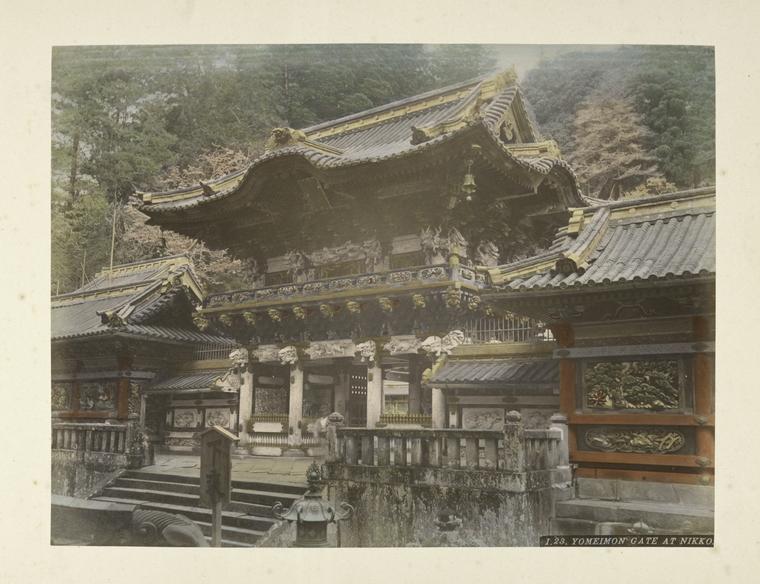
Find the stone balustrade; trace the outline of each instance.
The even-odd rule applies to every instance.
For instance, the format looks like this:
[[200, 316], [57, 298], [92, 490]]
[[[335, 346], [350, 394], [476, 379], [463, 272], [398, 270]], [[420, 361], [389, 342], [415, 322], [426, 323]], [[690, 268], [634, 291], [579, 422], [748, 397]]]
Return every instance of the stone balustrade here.
[[328, 422], [328, 462], [375, 467], [420, 467], [522, 473], [537, 471], [552, 471], [560, 465], [562, 432], [558, 429], [524, 429], [519, 412], [509, 412], [503, 431], [490, 430], [378, 428], [374, 429], [341, 428], [336, 416], [331, 416]]
[[52, 450], [63, 450], [123, 454], [128, 450], [130, 427], [126, 424], [86, 423], [55, 423], [52, 427]]

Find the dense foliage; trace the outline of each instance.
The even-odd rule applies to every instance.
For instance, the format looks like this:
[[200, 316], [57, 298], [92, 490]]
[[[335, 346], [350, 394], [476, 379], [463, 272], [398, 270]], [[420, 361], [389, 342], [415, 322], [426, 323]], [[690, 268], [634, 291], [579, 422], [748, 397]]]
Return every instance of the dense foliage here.
[[622, 184], [622, 197], [628, 191], [641, 192], [640, 185], [650, 178], [663, 178], [679, 189], [714, 182], [715, 145], [714, 52], [710, 47], [669, 47], [623, 47], [613, 50], [566, 54], [542, 64], [528, 73], [523, 84], [538, 121], [545, 134], [555, 139], [576, 169], [588, 195], [607, 197], [615, 181]]
[[[52, 149], [52, 291], [65, 292], [77, 287], [110, 261], [112, 224], [116, 230], [114, 262], [126, 262], [185, 250], [193, 254], [205, 279], [212, 287], [245, 286], [246, 266], [222, 252], [209, 252], [202, 244], [144, 225], [145, 217], [125, 206], [134, 191], [174, 188], [241, 168], [261, 151], [271, 128], [281, 126], [301, 128], [467, 79], [495, 68], [495, 49], [477, 45], [424, 46], [418, 45], [197, 46], [161, 47], [66, 47], [53, 50]], [[714, 158], [714, 68], [710, 49], [694, 48], [633, 48], [559, 56], [530, 71], [523, 82], [544, 134], [557, 140], [592, 195], [604, 192], [605, 185], [620, 184], [625, 191], [644, 195], [670, 186], [689, 186], [712, 178]], [[646, 187], [639, 184], [647, 179], [657, 179]]]

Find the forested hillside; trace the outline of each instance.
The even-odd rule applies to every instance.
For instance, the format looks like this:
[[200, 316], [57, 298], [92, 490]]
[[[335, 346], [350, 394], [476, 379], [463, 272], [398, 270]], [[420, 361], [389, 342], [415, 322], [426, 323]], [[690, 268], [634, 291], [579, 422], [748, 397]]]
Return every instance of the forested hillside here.
[[706, 47], [622, 47], [611, 51], [566, 54], [540, 65], [525, 76], [523, 86], [544, 134], [556, 140], [576, 171], [587, 195], [604, 198], [646, 194], [665, 189], [691, 187], [714, 182], [715, 140], [715, 106], [714, 51]]
[[[124, 262], [184, 251], [191, 254], [210, 287], [246, 285], [246, 265], [222, 252], [206, 250], [202, 244], [143, 224], [145, 218], [126, 204], [134, 191], [173, 188], [239, 169], [259, 153], [273, 126], [303, 127], [477, 76], [495, 68], [498, 54], [495, 47], [397, 45], [305, 46], [75, 47], [55, 49], [53, 54], [52, 153], [52, 292], [71, 291], [109, 263], [115, 224], [114, 262]], [[523, 84], [545, 136], [554, 138], [577, 170], [587, 195], [609, 197], [638, 195], [708, 182], [714, 178], [714, 69], [711, 50], [703, 48], [632, 48], [566, 55], [541, 64], [523, 77]]]

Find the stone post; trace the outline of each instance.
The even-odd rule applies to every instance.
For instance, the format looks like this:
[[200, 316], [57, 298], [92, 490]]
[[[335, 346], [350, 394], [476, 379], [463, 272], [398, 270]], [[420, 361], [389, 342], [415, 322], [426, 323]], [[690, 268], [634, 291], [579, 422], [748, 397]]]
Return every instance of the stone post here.
[[375, 428], [380, 419], [383, 409], [383, 403], [384, 399], [383, 392], [383, 373], [380, 364], [376, 361], [369, 363], [367, 369], [367, 428]]
[[563, 413], [554, 413], [550, 419], [550, 428], [560, 430], [562, 438], [559, 444], [559, 458], [558, 467], [569, 467], [569, 455], [568, 432], [568, 419]]
[[511, 472], [525, 472], [525, 446], [524, 429], [520, 413], [517, 411], [509, 411], [506, 415], [504, 430], [504, 470]]
[[433, 387], [431, 390], [432, 394], [432, 400], [431, 425], [433, 429], [442, 429], [447, 427], [446, 423], [448, 414], [445, 395], [442, 389]]
[[302, 441], [301, 431], [302, 423], [304, 380], [304, 372], [298, 363], [290, 365], [290, 384], [289, 405], [288, 428], [288, 442], [289, 446], [294, 447], [300, 446]]
[[344, 424], [344, 416], [337, 412], [334, 412], [328, 416], [326, 433], [327, 437], [327, 462], [338, 462], [341, 458], [341, 453], [339, 452], [337, 436], [337, 430]]
[[249, 444], [252, 438], [248, 431], [248, 425], [252, 416], [253, 408], [254, 376], [249, 367], [243, 367], [241, 377], [241, 381], [239, 393], [239, 408], [238, 412], [239, 428], [238, 427], [240, 442], [238, 443], [242, 446]]

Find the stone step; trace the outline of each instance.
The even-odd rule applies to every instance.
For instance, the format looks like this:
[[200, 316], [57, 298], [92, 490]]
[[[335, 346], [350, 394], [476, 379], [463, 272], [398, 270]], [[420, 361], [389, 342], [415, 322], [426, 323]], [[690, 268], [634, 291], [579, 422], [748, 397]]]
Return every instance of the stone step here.
[[[233, 488], [231, 495], [232, 505], [239, 502], [255, 506], [250, 509], [241, 509], [249, 512], [257, 509], [265, 516], [269, 516], [271, 508], [276, 502], [281, 502], [283, 506], [288, 507], [301, 496], [293, 493], [282, 493], [273, 490], [276, 486], [270, 486], [266, 489], [254, 489]], [[114, 480], [107, 488], [124, 488], [193, 496], [198, 499], [200, 491], [199, 484], [179, 483], [167, 481], [151, 480], [121, 476]], [[256, 486], [267, 487], [267, 485], [258, 484]]]
[[631, 523], [642, 521], [652, 528], [679, 531], [689, 531], [693, 533], [713, 533], [714, 513], [710, 509], [674, 503], [665, 503], [646, 501], [611, 501], [595, 499], [575, 499], [568, 501], [558, 501], [555, 506], [557, 519], [572, 519], [596, 522]]
[[[221, 547], [226, 548], [247, 548], [256, 547], [255, 544], [249, 544], [241, 542], [222, 539], [221, 542]], [[206, 539], [210, 546], [212, 540], [211, 536], [206, 536]]]
[[[211, 523], [211, 510], [193, 505], [184, 505], [149, 501], [139, 498], [103, 494], [92, 498], [96, 500], [130, 504], [139, 504], [141, 508], [158, 510], [183, 515], [195, 522]], [[254, 516], [232, 510], [225, 510], [222, 514], [222, 521], [224, 526], [239, 527], [253, 531], [266, 532], [276, 523], [276, 519]]]
[[714, 487], [710, 486], [656, 482], [650, 481], [637, 481], [617, 479], [579, 478], [576, 481], [576, 496], [581, 499], [591, 499], [621, 501], [644, 501], [679, 504], [710, 509], [714, 508]]
[[[272, 491], [284, 494], [290, 494], [300, 497], [306, 492], [307, 488], [306, 484], [296, 484], [269, 482], [253, 481], [245, 481], [233, 479], [232, 484], [233, 489], [239, 489], [257, 491]], [[178, 483], [192, 485], [199, 485], [200, 481], [199, 476], [188, 476], [147, 471], [137, 470], [127, 470], [121, 476], [121, 478], [130, 479], [139, 479], [163, 482]]]
[[[266, 532], [258, 531], [226, 525], [222, 524], [222, 542], [227, 541], [245, 545], [255, 545], [260, 539], [266, 535]], [[212, 526], [211, 522], [194, 521], [200, 527], [204, 534], [210, 538], [211, 534]]]

